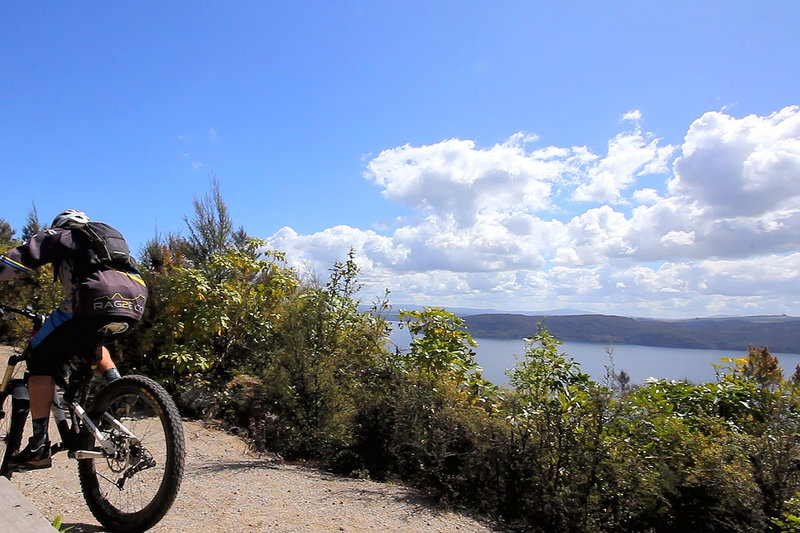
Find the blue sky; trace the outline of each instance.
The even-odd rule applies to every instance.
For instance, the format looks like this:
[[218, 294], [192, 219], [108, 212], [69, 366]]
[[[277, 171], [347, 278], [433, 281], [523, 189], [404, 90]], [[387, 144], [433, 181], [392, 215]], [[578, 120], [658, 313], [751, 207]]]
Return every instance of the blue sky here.
[[144, 2], [4, 3], [0, 28], [0, 158], [4, 198], [1, 216], [19, 230], [34, 202], [43, 221], [71, 206], [120, 227], [137, 250], [152, 235], [185, 232], [184, 220], [215, 174], [235, 223], [284, 252], [298, 270], [322, 275], [353, 246], [361, 263], [365, 302], [390, 288], [392, 303], [531, 311], [562, 308], [640, 316], [680, 317], [767, 313], [800, 314], [800, 113], [798, 95], [800, 5], [795, 2], [475, 2]]

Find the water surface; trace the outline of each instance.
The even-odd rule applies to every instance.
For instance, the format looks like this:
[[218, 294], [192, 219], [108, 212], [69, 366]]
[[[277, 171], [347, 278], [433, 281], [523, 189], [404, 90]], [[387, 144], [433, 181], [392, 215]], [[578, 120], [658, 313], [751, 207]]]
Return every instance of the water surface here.
[[[715, 381], [716, 377], [714, 364], [721, 364], [721, 358], [741, 357], [746, 355], [746, 346], [739, 351], [657, 347], [633, 345], [617, 345], [609, 346], [597, 343], [573, 342], [564, 342], [558, 349], [580, 364], [582, 370], [590, 375], [595, 381], [602, 382], [606, 375], [606, 368], [612, 365], [617, 372], [624, 370], [631, 378], [631, 383], [640, 384], [649, 377], [684, 380], [696, 383]], [[525, 353], [525, 342], [521, 339], [505, 339], [475, 338], [478, 345], [475, 350], [478, 363], [484, 368], [484, 377], [497, 384], [507, 383], [506, 370], [511, 368]], [[790, 377], [800, 362], [800, 354], [772, 353], [777, 357], [786, 377]], [[402, 349], [407, 348], [410, 338], [407, 330], [395, 328], [390, 339]]]

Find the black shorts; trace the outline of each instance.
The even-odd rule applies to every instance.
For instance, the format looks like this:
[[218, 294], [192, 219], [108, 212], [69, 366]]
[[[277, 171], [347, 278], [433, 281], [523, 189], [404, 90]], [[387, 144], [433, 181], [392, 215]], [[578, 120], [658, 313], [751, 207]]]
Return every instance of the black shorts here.
[[32, 375], [57, 375], [65, 362], [76, 356], [83, 358], [87, 362], [99, 356], [99, 350], [110, 333], [108, 330], [115, 324], [123, 324], [127, 325], [116, 329], [127, 330], [132, 321], [126, 317], [73, 315], [56, 310], [45, 322], [31, 340], [29, 359], [27, 364], [28, 372]]

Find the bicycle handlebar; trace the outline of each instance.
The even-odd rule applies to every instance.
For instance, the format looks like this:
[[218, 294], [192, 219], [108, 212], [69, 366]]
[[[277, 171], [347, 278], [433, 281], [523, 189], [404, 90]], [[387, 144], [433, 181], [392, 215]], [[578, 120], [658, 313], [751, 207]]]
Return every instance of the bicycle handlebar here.
[[26, 309], [21, 309], [1, 303], [0, 304], [0, 312], [10, 312], [16, 314], [24, 316], [30, 319], [34, 319], [37, 315], [30, 308]]
[[25, 317], [34, 322], [34, 327], [37, 328], [41, 326], [45, 319], [45, 315], [33, 311], [30, 307], [23, 309], [17, 308], [0, 302], [0, 318], [7, 312], [17, 314]]

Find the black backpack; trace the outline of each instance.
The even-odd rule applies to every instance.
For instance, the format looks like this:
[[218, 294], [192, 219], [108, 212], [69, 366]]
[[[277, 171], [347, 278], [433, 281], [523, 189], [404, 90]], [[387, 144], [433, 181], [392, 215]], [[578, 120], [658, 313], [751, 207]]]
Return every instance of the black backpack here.
[[137, 271], [136, 263], [130, 254], [129, 246], [120, 232], [109, 225], [101, 222], [91, 221], [73, 228], [86, 237], [89, 243], [89, 262], [94, 265], [101, 265], [111, 268], [127, 271]]

